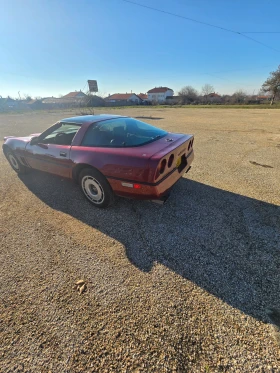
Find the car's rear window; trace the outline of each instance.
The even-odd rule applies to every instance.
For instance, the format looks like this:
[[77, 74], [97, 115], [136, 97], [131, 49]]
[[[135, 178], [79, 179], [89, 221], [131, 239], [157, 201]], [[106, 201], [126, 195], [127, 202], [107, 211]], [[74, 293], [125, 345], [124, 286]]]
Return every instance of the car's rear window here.
[[115, 118], [112, 119], [92, 124], [87, 131], [82, 142], [82, 146], [111, 147], [131, 147], [140, 146], [154, 141], [167, 135], [167, 132], [163, 130], [132, 118]]

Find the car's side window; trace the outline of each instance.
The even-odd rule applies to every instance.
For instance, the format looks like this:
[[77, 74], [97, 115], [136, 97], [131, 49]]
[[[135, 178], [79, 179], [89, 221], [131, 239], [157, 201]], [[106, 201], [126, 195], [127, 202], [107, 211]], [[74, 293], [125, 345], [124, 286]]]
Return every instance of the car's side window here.
[[47, 134], [41, 138], [40, 137], [40, 142], [44, 144], [48, 144], [67, 145], [71, 145], [73, 139], [77, 132], [80, 128], [80, 125], [68, 123], [60, 123], [56, 125], [55, 125], [53, 130], [51, 132], [47, 132]]

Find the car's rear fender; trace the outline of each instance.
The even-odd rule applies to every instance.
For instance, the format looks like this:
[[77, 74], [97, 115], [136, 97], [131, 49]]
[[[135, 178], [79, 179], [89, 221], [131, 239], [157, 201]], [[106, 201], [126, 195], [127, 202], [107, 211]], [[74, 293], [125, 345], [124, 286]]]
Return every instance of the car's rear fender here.
[[80, 181], [79, 180], [79, 176], [82, 170], [87, 169], [85, 168], [90, 168], [94, 169], [98, 171], [96, 168], [89, 164], [85, 163], [83, 163], [75, 165], [73, 169], [72, 170], [72, 179], [76, 182]]
[[154, 154], [150, 159], [150, 168], [151, 174], [149, 175], [149, 179], [151, 183], [159, 182], [166, 177], [176, 170], [178, 170], [180, 174], [186, 166], [192, 162], [193, 156], [193, 145], [194, 139], [193, 135], [183, 135], [182, 137], [173, 142], [170, 142], [170, 146], [167, 147]]
[[72, 146], [70, 157], [75, 165], [73, 169], [73, 178], [75, 179], [80, 171], [83, 167], [94, 167], [106, 177], [109, 178], [119, 178], [125, 180], [135, 180], [139, 182], [146, 182], [149, 172], [149, 165], [148, 158], [142, 155], [132, 155], [129, 149], [98, 148], [80, 147]]

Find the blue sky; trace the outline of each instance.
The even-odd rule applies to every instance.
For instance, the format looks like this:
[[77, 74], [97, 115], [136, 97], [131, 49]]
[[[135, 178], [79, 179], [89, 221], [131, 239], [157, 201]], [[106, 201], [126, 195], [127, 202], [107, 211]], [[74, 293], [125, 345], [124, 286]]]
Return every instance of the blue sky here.
[[[55, 96], [84, 88], [87, 79], [97, 79], [101, 94], [121, 92], [144, 92], [156, 86], [168, 86], [176, 92], [185, 85], [191, 85], [200, 90], [205, 83], [213, 84], [216, 92], [226, 94], [242, 88], [249, 93], [257, 92], [271, 70], [275, 70], [280, 63], [280, 34], [245, 34], [279, 51], [272, 50], [239, 35], [148, 9], [120, 0], [0, 0], [0, 95], [18, 97], [18, 91], [35, 96]], [[160, 9], [169, 12], [240, 32], [280, 31], [280, 0], [134, 0], [140, 4]]]

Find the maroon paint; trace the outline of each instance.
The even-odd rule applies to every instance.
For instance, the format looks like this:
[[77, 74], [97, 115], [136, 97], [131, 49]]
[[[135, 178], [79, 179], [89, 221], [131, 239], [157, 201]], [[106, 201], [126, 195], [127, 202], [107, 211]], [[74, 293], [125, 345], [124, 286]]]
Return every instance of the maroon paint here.
[[[194, 158], [192, 146], [188, 151], [189, 142], [193, 140], [193, 136], [180, 134], [169, 133], [165, 137], [148, 144], [136, 147], [124, 148], [86, 147], [80, 145], [85, 133], [92, 122], [86, 120], [76, 134], [72, 142], [72, 146], [51, 144], [44, 144], [30, 145], [31, 138], [40, 134], [31, 135], [27, 137], [6, 137], [4, 145], [10, 147], [15, 153], [23, 164], [27, 164], [32, 168], [44, 171], [69, 178], [73, 178], [75, 168], [81, 164], [96, 168], [106, 176], [114, 192], [119, 195], [136, 198], [147, 199], [154, 199], [162, 197], [176, 182], [190, 166]], [[166, 167], [165, 172], [157, 177], [157, 170], [161, 161], [165, 158], [168, 163], [169, 156], [174, 153], [174, 160], [171, 167]], [[188, 158], [186, 166], [179, 172], [176, 166], [177, 159], [185, 154]], [[122, 185], [122, 182], [135, 182], [141, 184], [141, 189], [136, 189], [130, 188]], [[166, 141], [170, 138], [173, 141]]]

